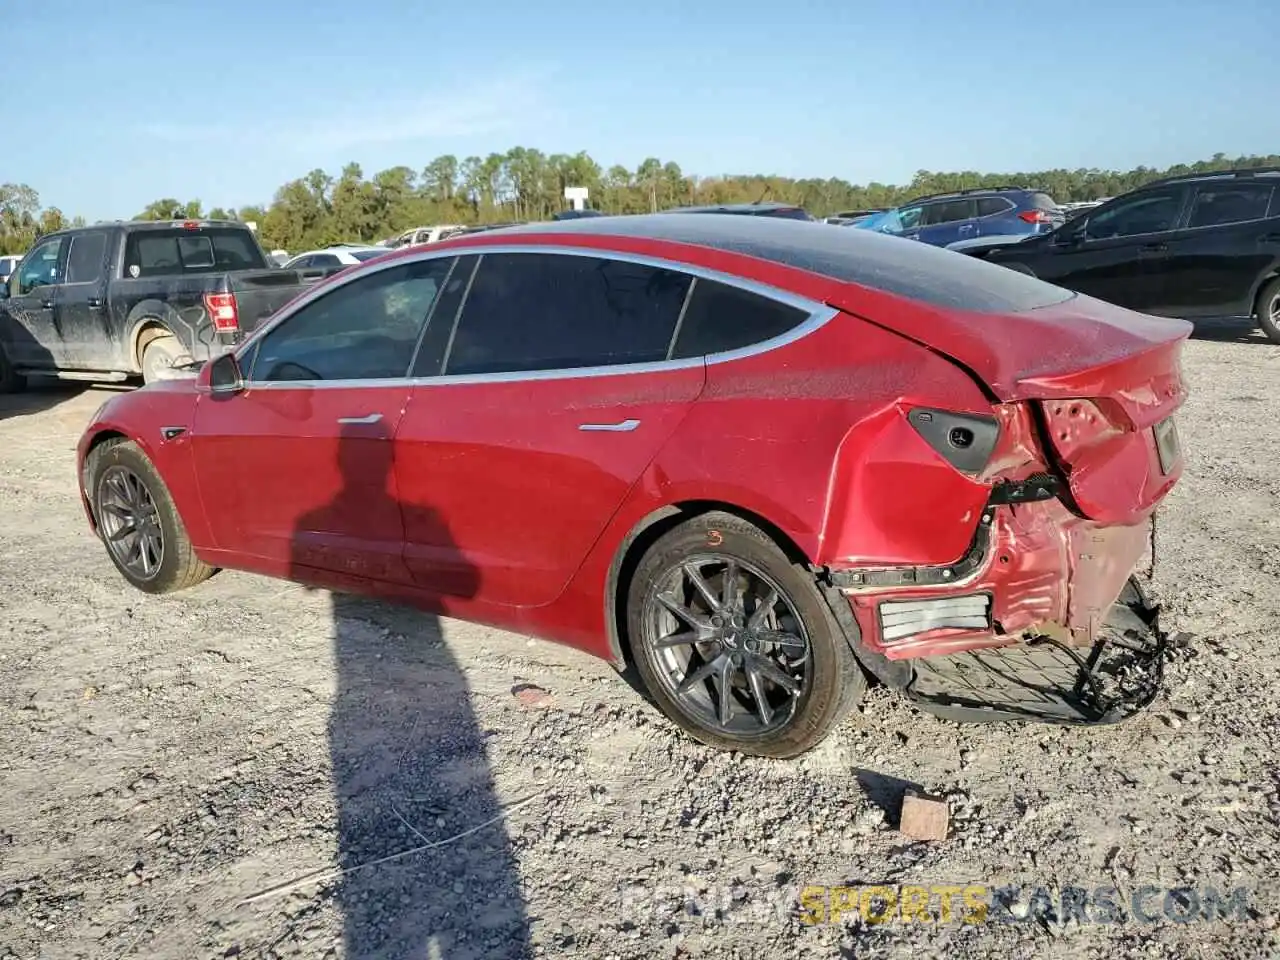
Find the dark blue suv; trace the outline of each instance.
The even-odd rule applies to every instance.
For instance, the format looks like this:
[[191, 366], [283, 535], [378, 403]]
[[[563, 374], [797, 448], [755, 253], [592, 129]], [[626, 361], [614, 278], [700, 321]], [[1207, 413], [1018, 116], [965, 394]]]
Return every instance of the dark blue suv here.
[[1065, 222], [1065, 215], [1046, 191], [1027, 188], [984, 188], [937, 194], [914, 199], [908, 203], [850, 225], [851, 229], [870, 229], [941, 246], [982, 237], [1030, 235], [1049, 232]]

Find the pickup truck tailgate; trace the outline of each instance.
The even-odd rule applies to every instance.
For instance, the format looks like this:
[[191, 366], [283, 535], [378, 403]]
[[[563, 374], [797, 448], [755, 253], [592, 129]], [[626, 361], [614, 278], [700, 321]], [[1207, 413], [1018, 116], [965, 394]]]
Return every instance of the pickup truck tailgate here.
[[297, 270], [269, 269], [258, 271], [240, 271], [228, 275], [229, 290], [235, 297], [240, 329], [242, 334], [251, 333], [274, 313], [301, 293], [311, 288], [312, 284], [305, 282]]

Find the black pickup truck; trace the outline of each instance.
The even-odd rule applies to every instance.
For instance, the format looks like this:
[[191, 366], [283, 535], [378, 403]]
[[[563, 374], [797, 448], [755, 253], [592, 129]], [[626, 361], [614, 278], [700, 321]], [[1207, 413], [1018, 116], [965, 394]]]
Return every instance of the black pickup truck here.
[[234, 221], [176, 220], [153, 222], [114, 222], [46, 234], [31, 248], [0, 291], [0, 392], [22, 388], [27, 374], [51, 375], [66, 379], [120, 381], [140, 374], [146, 383], [166, 376], [173, 368], [210, 359], [227, 350], [283, 304], [310, 286], [297, 271], [272, 268], [250, 228]]

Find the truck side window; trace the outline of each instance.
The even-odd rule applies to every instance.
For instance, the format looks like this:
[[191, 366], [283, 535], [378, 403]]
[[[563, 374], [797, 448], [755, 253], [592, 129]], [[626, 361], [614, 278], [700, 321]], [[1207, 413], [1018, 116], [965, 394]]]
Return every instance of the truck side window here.
[[103, 276], [105, 255], [108, 237], [105, 232], [96, 231], [73, 235], [70, 241], [66, 272], [66, 283], [71, 284], [98, 281]]
[[66, 237], [60, 236], [36, 245], [30, 253], [21, 267], [18, 278], [17, 295], [22, 296], [41, 286], [57, 284], [57, 265]]

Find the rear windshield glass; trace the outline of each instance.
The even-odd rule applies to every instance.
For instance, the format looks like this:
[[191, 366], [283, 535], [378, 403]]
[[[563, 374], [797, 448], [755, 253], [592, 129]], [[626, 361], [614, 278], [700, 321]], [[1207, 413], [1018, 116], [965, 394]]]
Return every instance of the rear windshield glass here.
[[1051, 196], [1046, 193], [1040, 192], [1032, 193], [1031, 201], [1035, 209], [1051, 211], [1058, 209], [1058, 205]]
[[779, 208], [767, 211], [764, 215], [780, 218], [810, 221], [814, 218], [803, 208], [795, 207], [793, 208]]
[[218, 271], [265, 269], [267, 265], [258, 246], [247, 229], [206, 229], [190, 230], [176, 228], [136, 230], [129, 235], [126, 246], [124, 277], [142, 277]]
[[352, 252], [351, 255], [356, 259], [363, 262], [390, 252], [388, 249], [382, 249], [378, 250], [362, 251]]

